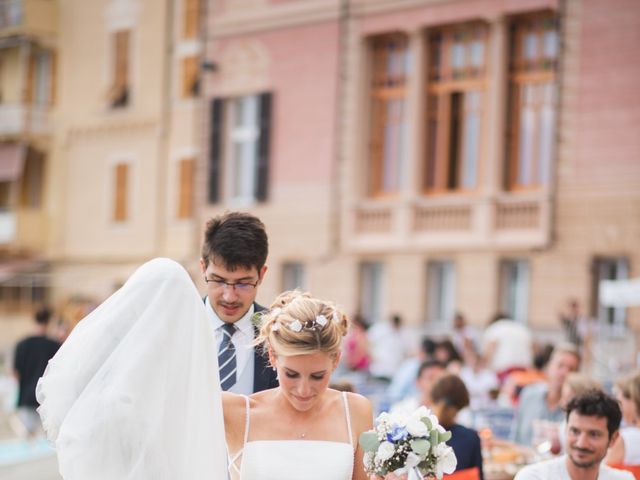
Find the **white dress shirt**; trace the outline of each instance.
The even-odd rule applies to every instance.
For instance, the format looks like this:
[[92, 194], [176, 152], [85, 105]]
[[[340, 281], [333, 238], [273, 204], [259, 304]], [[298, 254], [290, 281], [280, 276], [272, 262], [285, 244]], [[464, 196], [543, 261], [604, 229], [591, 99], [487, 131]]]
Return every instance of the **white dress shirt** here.
[[[228, 391], [247, 395], [253, 393], [254, 369], [254, 348], [252, 344], [254, 339], [254, 328], [251, 322], [251, 318], [254, 312], [254, 306], [252, 303], [249, 309], [242, 318], [234, 323], [237, 329], [232, 338], [232, 342], [236, 350], [236, 365], [237, 363], [236, 377], [237, 381]], [[208, 296], [205, 301], [207, 314], [211, 321], [214, 328], [215, 336], [216, 351], [218, 351], [223, 338], [222, 327], [224, 323], [217, 315], [210, 304]]]

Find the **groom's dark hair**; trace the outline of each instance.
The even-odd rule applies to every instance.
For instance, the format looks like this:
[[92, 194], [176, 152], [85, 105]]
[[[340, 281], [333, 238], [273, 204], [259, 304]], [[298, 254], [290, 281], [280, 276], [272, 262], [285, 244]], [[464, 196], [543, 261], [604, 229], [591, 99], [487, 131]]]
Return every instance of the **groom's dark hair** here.
[[268, 253], [268, 239], [265, 226], [260, 219], [248, 213], [240, 212], [226, 212], [225, 214], [217, 216], [208, 221], [205, 228], [204, 241], [201, 254], [205, 265], [216, 259], [222, 262], [225, 268], [232, 271], [239, 267], [244, 268], [256, 267], [259, 272], [265, 264]]

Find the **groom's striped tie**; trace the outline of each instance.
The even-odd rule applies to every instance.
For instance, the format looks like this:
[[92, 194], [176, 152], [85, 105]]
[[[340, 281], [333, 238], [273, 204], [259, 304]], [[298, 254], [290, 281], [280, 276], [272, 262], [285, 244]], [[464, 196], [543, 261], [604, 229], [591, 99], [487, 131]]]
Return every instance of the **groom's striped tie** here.
[[230, 323], [226, 323], [220, 328], [223, 334], [223, 338], [219, 348], [218, 358], [219, 372], [221, 387], [225, 392], [236, 383], [236, 371], [237, 367], [236, 360], [236, 352], [235, 347], [231, 339], [236, 330], [236, 326]]

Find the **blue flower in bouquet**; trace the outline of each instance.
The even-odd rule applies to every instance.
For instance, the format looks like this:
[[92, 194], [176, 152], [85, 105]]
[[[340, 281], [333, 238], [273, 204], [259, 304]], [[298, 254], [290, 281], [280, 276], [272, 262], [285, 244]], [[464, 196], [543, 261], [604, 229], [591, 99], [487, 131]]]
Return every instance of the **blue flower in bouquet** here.
[[401, 440], [405, 440], [409, 434], [406, 428], [401, 426], [396, 426], [391, 432], [387, 433], [387, 440], [390, 442], [397, 442]]
[[426, 407], [421, 407], [410, 415], [398, 415], [383, 413], [376, 419], [375, 429], [362, 433], [359, 440], [364, 452], [364, 465], [366, 473], [384, 476], [393, 471], [397, 476], [406, 475], [412, 480], [421, 480], [426, 476], [441, 479], [444, 473], [452, 473], [455, 469], [457, 462], [452, 449], [444, 443], [451, 437], [451, 433], [439, 425], [437, 417], [430, 412]]

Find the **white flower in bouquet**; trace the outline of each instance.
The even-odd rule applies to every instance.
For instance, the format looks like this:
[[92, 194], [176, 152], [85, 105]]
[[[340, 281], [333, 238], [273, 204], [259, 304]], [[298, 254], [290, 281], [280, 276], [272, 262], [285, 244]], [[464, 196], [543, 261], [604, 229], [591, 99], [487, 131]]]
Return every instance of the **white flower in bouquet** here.
[[457, 461], [454, 452], [445, 442], [451, 437], [451, 433], [438, 424], [438, 419], [425, 407], [421, 407], [410, 415], [403, 415], [383, 413], [378, 416], [374, 429], [360, 435], [360, 444], [365, 452], [364, 459], [365, 470], [369, 475], [373, 474], [383, 476], [390, 472], [400, 475], [406, 474], [411, 478], [422, 479], [426, 476], [434, 477], [441, 479], [444, 473], [452, 473], [455, 469]]
[[375, 457], [376, 461], [383, 462], [391, 458], [395, 453], [395, 445], [388, 441], [383, 441], [378, 447]]
[[434, 453], [437, 459], [436, 464], [436, 473], [437, 478], [442, 478], [444, 473], [452, 473], [455, 469], [457, 464], [457, 460], [454, 452], [452, 448], [443, 443], [436, 446]]

